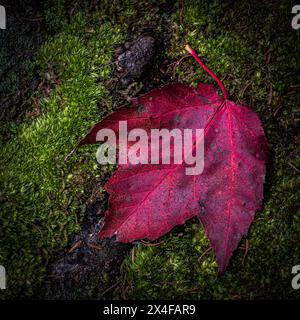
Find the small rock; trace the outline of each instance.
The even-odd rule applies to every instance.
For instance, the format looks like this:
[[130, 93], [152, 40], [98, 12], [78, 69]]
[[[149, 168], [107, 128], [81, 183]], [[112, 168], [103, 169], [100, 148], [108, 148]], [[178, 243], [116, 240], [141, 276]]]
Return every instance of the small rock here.
[[141, 36], [136, 41], [128, 42], [118, 48], [115, 53], [116, 57], [115, 61], [116, 71], [116, 75], [120, 80], [123, 85], [127, 85], [140, 78], [142, 74], [145, 70], [147, 66], [153, 58], [155, 53], [155, 39], [150, 36]]

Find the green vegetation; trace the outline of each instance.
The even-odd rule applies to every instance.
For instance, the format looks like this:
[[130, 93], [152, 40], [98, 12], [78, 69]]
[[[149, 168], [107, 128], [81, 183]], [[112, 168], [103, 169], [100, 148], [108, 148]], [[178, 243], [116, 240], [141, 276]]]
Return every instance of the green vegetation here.
[[[8, 276], [8, 295], [19, 296], [31, 296], [40, 285], [45, 276], [45, 266], [51, 259], [54, 251], [67, 245], [71, 236], [78, 232], [80, 220], [87, 204], [97, 197], [101, 199], [101, 190], [96, 186], [100, 178], [94, 158], [94, 149], [90, 151], [86, 148], [72, 157], [69, 161], [64, 162], [64, 158], [99, 117], [107, 112], [110, 104], [107, 91], [101, 81], [108, 79], [111, 71], [109, 64], [114, 44], [122, 42], [121, 29], [108, 23], [97, 24], [97, 15], [91, 16], [87, 19], [82, 12], [75, 14], [70, 24], [65, 23], [62, 31], [43, 45], [37, 55], [37, 63], [46, 87], [50, 92], [48, 96], [41, 96], [38, 101], [41, 115], [19, 126], [16, 135], [0, 149], [1, 169], [0, 178], [1, 188], [1, 223], [0, 263], [6, 266]], [[98, 109], [101, 104], [107, 105], [106, 109]]]
[[[38, 50], [30, 70], [35, 66], [43, 82], [42, 89], [35, 92], [35, 102], [30, 117], [25, 117], [21, 125], [9, 122], [1, 133], [8, 129], [11, 133], [10, 140], [2, 144], [0, 151], [0, 235], [0, 263], [6, 266], [9, 275], [7, 297], [38, 297], [47, 275], [47, 268], [56, 256], [57, 251], [67, 246], [70, 239], [80, 228], [80, 223], [87, 205], [103, 198], [101, 187], [107, 168], [98, 168], [94, 160], [95, 147], [83, 147], [64, 163], [64, 158], [92, 124], [112, 110], [114, 96], [108, 92], [106, 82], [111, 76], [111, 60], [114, 46], [133, 36], [126, 34], [128, 26], [134, 24], [134, 34], [147, 25], [155, 26], [156, 34], [171, 40], [165, 43], [164, 58], [177, 62], [185, 55], [184, 46], [187, 42], [205, 59], [207, 64], [224, 82], [232, 99], [251, 106], [261, 116], [271, 148], [263, 207], [257, 216], [246, 239], [242, 241], [224, 275], [218, 276], [215, 258], [201, 227], [195, 218], [157, 241], [157, 245], [137, 244], [122, 268], [125, 282], [123, 297], [140, 299], [173, 298], [227, 299], [276, 298], [299, 298], [299, 291], [293, 290], [290, 286], [292, 265], [300, 264], [300, 253], [299, 177], [300, 162], [297, 131], [299, 93], [296, 86], [300, 84], [296, 72], [299, 68], [299, 32], [290, 28], [291, 4], [282, 5], [280, 0], [269, 5], [259, 1], [197, 1], [187, 0], [172, 4], [167, 1], [119, 1], [119, 8], [108, 1], [100, 1], [97, 10], [89, 10], [90, 1], [74, 2], [72, 11], [63, 0], [46, 1], [43, 15], [48, 39]], [[184, 58], [176, 68], [180, 81], [194, 85], [199, 82], [214, 83], [191, 58]], [[0, 87], [5, 93], [14, 91], [18, 75], [10, 73], [8, 78]], [[168, 12], [168, 26], [162, 25], [164, 10]]]
[[[135, 250], [135, 257], [127, 260], [127, 272], [126, 277], [129, 287], [128, 297], [140, 299], [175, 298], [224, 299], [281, 298], [299, 298], [299, 292], [291, 288], [291, 267], [299, 262], [300, 243], [299, 232], [300, 228], [299, 201], [299, 150], [296, 146], [296, 119], [299, 96], [292, 88], [297, 84], [296, 71], [298, 67], [299, 41], [298, 34], [289, 28], [291, 6], [277, 3], [270, 6], [257, 2], [250, 3], [240, 1], [234, 5], [213, 1], [184, 1], [183, 7], [174, 16], [175, 33], [169, 52], [175, 59], [185, 54], [183, 50], [185, 43], [189, 43], [201, 56], [207, 58], [207, 65], [221, 77], [225, 77], [224, 83], [233, 100], [250, 105], [262, 118], [271, 148], [263, 208], [257, 215], [248, 235], [241, 243], [224, 275], [218, 277], [215, 259], [200, 225], [189, 223], [159, 240], [159, 246], [147, 246], [140, 244]], [[183, 81], [194, 85], [199, 82], [214, 83], [190, 57], [182, 61], [177, 71]]]

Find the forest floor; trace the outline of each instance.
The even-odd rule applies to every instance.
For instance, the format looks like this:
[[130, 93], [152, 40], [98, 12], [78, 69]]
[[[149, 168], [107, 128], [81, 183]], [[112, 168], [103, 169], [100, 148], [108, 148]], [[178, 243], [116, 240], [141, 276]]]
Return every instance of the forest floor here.
[[[0, 1], [7, 8], [7, 30], [0, 30], [0, 206], [0, 265], [5, 265], [8, 276], [8, 290], [0, 292], [0, 298], [97, 299], [121, 298], [150, 299], [231, 299], [300, 298], [299, 292], [291, 287], [291, 268], [300, 263], [300, 216], [299, 212], [300, 186], [299, 126], [300, 70], [300, 31], [291, 28], [293, 2], [274, 0], [266, 2], [256, 1], [120, 1], [114, 6], [111, 1], [84, 0], [49, 0], [45, 1]], [[95, 236], [101, 225], [107, 204], [107, 195], [102, 187], [114, 170], [113, 166], [99, 166], [95, 159], [96, 146], [83, 147], [65, 162], [65, 157], [93, 124], [132, 98], [169, 82], [180, 82], [195, 86], [198, 82], [213, 83], [183, 49], [188, 42], [223, 81], [232, 100], [248, 105], [260, 116], [271, 148], [263, 206], [258, 213], [247, 237], [241, 241], [225, 274], [218, 277], [215, 257], [201, 226], [194, 218], [151, 244], [146, 240], [126, 245], [99, 239]], [[139, 75], [125, 82], [117, 75], [114, 62], [119, 48], [141, 36], [152, 36], [155, 40], [155, 48], [151, 62]]]

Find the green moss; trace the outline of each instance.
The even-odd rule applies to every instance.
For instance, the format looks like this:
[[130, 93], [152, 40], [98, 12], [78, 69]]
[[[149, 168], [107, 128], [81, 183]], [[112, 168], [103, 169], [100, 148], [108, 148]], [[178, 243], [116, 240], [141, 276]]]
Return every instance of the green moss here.
[[[224, 276], [218, 276], [215, 258], [202, 229], [195, 219], [190, 221], [157, 241], [157, 246], [136, 245], [132, 255], [125, 260], [124, 276], [128, 287], [126, 291], [127, 297], [140, 299], [177, 298], [217, 299], [262, 298], [299, 298], [299, 292], [290, 288], [292, 265], [299, 264], [300, 240], [298, 235], [300, 226], [299, 203], [299, 179], [296, 175], [300, 165], [296, 141], [296, 122], [299, 117], [297, 109], [299, 98], [293, 86], [299, 83], [295, 73], [298, 68], [299, 34], [290, 28], [291, 5], [273, 1], [270, 5], [257, 1], [197, 1], [187, 0], [176, 5], [168, 30], [172, 34], [171, 45], [166, 51], [170, 59], [181, 59], [184, 46], [187, 42], [205, 58], [207, 64], [224, 82], [233, 100], [250, 105], [261, 117], [271, 146], [271, 150], [263, 208], [257, 216], [247, 237], [249, 250], [245, 252], [246, 242], [243, 238]], [[44, 82], [45, 94], [39, 93], [38, 97], [41, 113], [38, 117], [27, 120], [21, 126], [9, 124], [14, 137], [0, 148], [0, 182], [1, 220], [0, 261], [8, 270], [8, 297], [36, 296], [46, 276], [46, 269], [58, 249], [65, 247], [70, 237], [78, 231], [86, 205], [103, 197], [99, 185], [106, 168], [99, 170], [93, 159], [95, 148], [83, 148], [65, 163], [63, 159], [94, 122], [111, 110], [111, 97], [103, 83], [111, 76], [110, 61], [114, 45], [123, 41], [127, 27], [133, 23], [136, 34], [149, 23], [158, 33], [164, 28], [157, 22], [163, 13], [163, 5], [170, 6], [168, 2], [119, 1], [117, 7], [106, 1], [97, 2], [96, 8], [90, 9], [91, 1], [73, 2], [71, 11], [70, 3], [62, 0], [52, 0], [45, 3], [44, 21], [51, 37], [40, 49], [34, 61]], [[194, 85], [198, 82], [214, 83], [191, 58], [182, 60], [176, 70], [181, 81]], [[11, 72], [0, 86], [5, 92], [13, 92], [19, 76]], [[268, 99], [272, 83], [272, 100]], [[102, 275], [109, 282], [110, 275]], [[3, 58], [0, 69], [6, 64]]]
[[109, 65], [114, 45], [122, 40], [120, 28], [109, 23], [95, 23], [97, 15], [87, 16], [79, 12], [73, 18], [70, 24], [64, 24], [63, 31], [43, 45], [37, 54], [37, 62], [46, 87], [50, 89], [50, 94], [39, 99], [42, 115], [19, 126], [13, 139], [1, 147], [0, 158], [1, 208], [1, 223], [0, 264], [5, 265], [8, 275], [7, 296], [32, 296], [45, 277], [45, 266], [51, 259], [54, 251], [65, 246], [71, 236], [78, 232], [80, 219], [95, 190], [91, 190], [101, 178], [94, 160], [94, 149], [85, 148], [64, 163], [64, 158], [95, 121], [96, 122], [108, 109], [99, 110], [99, 105], [109, 98], [102, 81], [108, 79], [111, 71]]
[[[291, 7], [277, 3], [270, 6], [240, 1], [234, 4], [200, 1], [185, 1], [183, 8], [174, 15], [174, 40], [172, 41], [171, 56], [178, 59], [184, 54], [183, 47], [187, 42], [205, 59], [207, 64], [220, 78], [225, 77], [224, 82], [233, 100], [250, 105], [262, 118], [271, 149], [263, 209], [258, 213], [247, 237], [248, 252], [244, 238], [234, 254], [228, 269], [222, 277], [217, 275], [216, 261], [212, 252], [206, 250], [210, 247], [201, 227], [195, 221], [187, 223], [185, 227], [178, 228], [162, 239], [163, 244], [155, 247], [140, 244], [135, 250], [135, 259], [127, 258], [127, 268], [128, 298], [155, 299], [194, 298], [207, 299], [300, 298], [299, 292], [291, 287], [291, 267], [299, 263], [300, 241], [299, 188], [300, 182], [296, 172], [299, 167], [299, 150], [295, 141], [297, 110], [299, 94], [288, 94], [292, 84], [298, 84], [295, 71], [299, 65], [297, 61], [297, 34], [287, 27], [286, 20]], [[177, 70], [181, 80], [194, 86], [197, 82], [214, 83], [191, 58], [183, 60]], [[271, 83], [273, 91], [272, 100], [268, 100]], [[267, 58], [268, 52], [272, 52], [268, 62]]]
[[[163, 298], [167, 299], [182, 298], [186, 297], [188, 294], [199, 290], [199, 282], [212, 282], [216, 277], [217, 266], [211, 250], [200, 260], [202, 253], [209, 250], [209, 244], [207, 238], [203, 236], [203, 231], [197, 224], [187, 223], [185, 227], [177, 228], [171, 234], [160, 239], [157, 246], [151, 246], [140, 244], [135, 248], [136, 253], [133, 259], [131, 258], [126, 261], [128, 271], [127, 275], [127, 279], [132, 287], [132, 293], [130, 297], [141, 299], [159, 299]], [[193, 278], [198, 276], [198, 279]]]

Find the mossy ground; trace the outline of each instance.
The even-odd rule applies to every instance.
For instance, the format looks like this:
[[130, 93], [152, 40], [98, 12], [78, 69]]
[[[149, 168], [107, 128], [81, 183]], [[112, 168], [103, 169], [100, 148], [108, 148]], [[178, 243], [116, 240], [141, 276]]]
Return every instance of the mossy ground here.
[[[0, 153], [1, 163], [1, 226], [0, 264], [5, 265], [8, 276], [8, 294], [15, 296], [32, 296], [45, 277], [45, 266], [51, 261], [54, 251], [67, 245], [71, 235], [80, 229], [80, 221], [87, 205], [97, 198], [101, 199], [101, 189], [98, 182], [103, 172], [97, 174], [97, 166], [93, 154], [88, 148], [78, 153], [67, 162], [64, 162], [64, 158], [101, 114], [108, 112], [110, 102], [103, 81], [109, 78], [111, 68], [109, 64], [115, 44], [122, 42], [123, 38], [120, 27], [109, 23], [99, 23], [97, 15], [90, 14], [87, 18], [82, 10], [73, 13], [72, 22], [67, 23], [59, 19], [61, 30], [36, 52], [36, 62], [47, 95], [40, 93], [36, 101], [39, 111], [39, 115], [25, 121], [18, 128], [11, 140], [2, 146]], [[59, 9], [61, 1], [51, 2], [47, 3], [51, 10]], [[48, 11], [45, 18], [49, 17]], [[102, 108], [103, 102], [106, 107]]]
[[[0, 154], [1, 214], [0, 264], [5, 265], [9, 276], [7, 297], [37, 296], [47, 274], [47, 267], [55, 256], [56, 251], [67, 246], [70, 237], [78, 231], [86, 206], [94, 201], [103, 199], [102, 184], [109, 168], [99, 168], [94, 161], [95, 148], [87, 147], [78, 152], [65, 163], [63, 159], [91, 125], [112, 110], [115, 103], [113, 93], [106, 88], [112, 71], [110, 63], [114, 46], [131, 37], [126, 31], [156, 25], [156, 32], [169, 38], [161, 58], [176, 62], [187, 54], [182, 50], [187, 42], [206, 60], [208, 66], [223, 78], [232, 99], [249, 105], [261, 116], [271, 148], [263, 208], [257, 215], [248, 236], [241, 243], [224, 275], [218, 277], [216, 261], [203, 230], [195, 219], [157, 241], [157, 245], [141, 243], [135, 246], [130, 256], [126, 259], [123, 270], [124, 285], [115, 294], [127, 298], [147, 299], [164, 298], [238, 299], [265, 298], [299, 298], [299, 293], [290, 286], [292, 265], [300, 264], [300, 253], [299, 177], [300, 162], [297, 131], [299, 92], [296, 87], [299, 83], [299, 32], [290, 28], [292, 3], [275, 1], [270, 4], [254, 1], [250, 4], [246, 1], [181, 1], [177, 2], [163, 1], [120, 1], [118, 8], [106, 1], [97, 2], [96, 10], [90, 10], [90, 1], [70, 3], [62, 0], [46, 1], [43, 14], [48, 39], [37, 51], [33, 62], [42, 83], [41, 88], [34, 93], [31, 111], [18, 127], [11, 121], [5, 128], [10, 131], [9, 140], [2, 143]], [[188, 56], [176, 68], [175, 79], [172, 70], [169, 78], [194, 85], [198, 82], [213, 82]], [[149, 83], [143, 82], [143, 88], [149, 88]]]
[[[197, 224], [190, 223], [159, 240], [159, 246], [139, 245], [134, 250], [134, 255], [127, 260], [128, 272], [126, 276], [129, 284], [129, 297], [143, 299], [174, 298], [225, 299], [282, 298], [299, 298], [299, 292], [291, 288], [291, 267], [299, 263], [300, 243], [299, 232], [300, 226], [299, 205], [299, 148], [297, 148], [297, 121], [299, 93], [292, 89], [300, 81], [296, 70], [299, 69], [299, 35], [290, 28], [290, 4], [273, 3], [268, 5], [258, 1], [229, 3], [214, 1], [184, 1], [182, 6], [174, 16], [174, 34], [170, 54], [179, 58], [185, 54], [183, 50], [184, 44], [188, 43], [206, 60], [209, 67], [222, 77], [232, 99], [251, 106], [261, 116], [271, 149], [263, 208], [257, 215], [248, 235], [235, 253], [227, 270], [223, 276], [218, 276], [216, 262], [202, 228]], [[198, 82], [212, 82], [203, 71], [189, 58], [183, 60], [177, 69], [180, 80], [194, 85]]]

